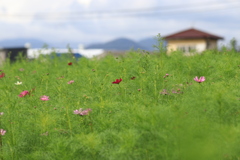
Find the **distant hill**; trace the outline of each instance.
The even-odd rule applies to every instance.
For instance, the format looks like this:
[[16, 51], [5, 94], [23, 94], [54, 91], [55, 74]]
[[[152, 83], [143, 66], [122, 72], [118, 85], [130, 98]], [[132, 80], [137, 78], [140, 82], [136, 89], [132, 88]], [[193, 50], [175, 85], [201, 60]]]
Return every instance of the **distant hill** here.
[[31, 48], [41, 48], [45, 47], [52, 48], [68, 48], [66, 47], [74, 48], [78, 48], [79, 42], [70, 42], [72, 43], [64, 42], [49, 42], [51, 43], [42, 40], [31, 38], [14, 38], [12, 39], [8, 39], [0, 40], [0, 48], [5, 48], [12, 47], [10, 48], [20, 47], [24, 47], [26, 43], [29, 43]]
[[[88, 49], [100, 49], [111, 50], [124, 51], [132, 49], [136, 50], [139, 49], [151, 51], [154, 50], [153, 45], [158, 43], [157, 42], [154, 38], [155, 37], [146, 38], [141, 40], [137, 42], [130, 39], [124, 38], [118, 38], [108, 42], [104, 43], [99, 43], [87, 45], [85, 48]], [[31, 45], [30, 48], [41, 48], [45, 47], [52, 48], [67, 48], [68, 45], [71, 48], [78, 48], [80, 43], [76, 41], [77, 42], [74, 41], [70, 43], [64, 42], [45, 42], [45, 41], [33, 38], [16, 38], [12, 39], [8, 39], [0, 40], [0, 48], [4, 48], [13, 47], [11, 48], [18, 47], [24, 47], [27, 42]]]
[[[158, 46], [159, 44], [157, 43], [159, 43], [157, 39], [158, 38], [153, 37], [151, 38], [147, 38], [143, 39], [138, 42], [140, 45], [146, 47], [144, 48], [148, 48], [146, 50], [152, 51], [156, 49], [157, 48], [152, 47], [155, 45]], [[163, 45], [166, 47], [167, 46], [167, 42], [165, 41], [163, 41]]]
[[145, 49], [147, 48], [134, 41], [126, 38], [119, 38], [114, 40], [113, 40], [106, 43], [93, 44], [86, 47], [88, 49], [95, 49], [99, 48], [97, 49], [113, 50], [118, 50], [120, 51], [134, 49]]
[[138, 44], [146, 48], [146, 50], [151, 50], [149, 51], [154, 50], [153, 44], [154, 45], [158, 44], [157, 43], [157, 41], [154, 37], [150, 38], [152, 37], [148, 38], [146, 38], [139, 41], [138, 40]]
[[41, 40], [30, 38], [18, 38], [14, 39], [9, 39], [1, 40], [0, 43], [0, 47], [4, 48], [11, 47], [24, 47], [26, 43], [30, 43], [31, 44], [31, 48], [42, 48], [46, 43], [47, 45], [47, 43]]

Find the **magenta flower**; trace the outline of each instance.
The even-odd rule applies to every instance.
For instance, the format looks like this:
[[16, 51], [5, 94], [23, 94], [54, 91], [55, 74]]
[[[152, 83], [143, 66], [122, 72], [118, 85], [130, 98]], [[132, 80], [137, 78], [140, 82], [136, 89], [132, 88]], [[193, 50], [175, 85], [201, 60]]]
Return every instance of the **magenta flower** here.
[[93, 110], [89, 108], [85, 110], [81, 110], [83, 109], [81, 108], [78, 110], [74, 110], [74, 114], [77, 114], [83, 116], [84, 115], [88, 115], [90, 111], [91, 112]]
[[1, 73], [3, 74], [0, 74], [0, 78], [1, 78], [5, 77], [5, 73]]
[[112, 84], [118, 84], [122, 81], [121, 77], [120, 79], [116, 79], [113, 83], [112, 81]]
[[5, 135], [6, 131], [7, 130], [0, 129], [0, 135]]
[[200, 83], [204, 81], [205, 81], [205, 77], [203, 76], [198, 79], [197, 75], [194, 79], [196, 82]]
[[22, 97], [23, 97], [27, 95], [28, 93], [29, 95], [29, 91], [25, 90], [27, 91], [23, 91], [20, 93], [21, 94], [17, 96]]
[[70, 84], [74, 83], [74, 80], [71, 80], [67, 83]]
[[42, 95], [40, 99], [43, 101], [47, 101], [50, 100], [49, 97], [50, 96], [43, 95], [43, 97]]

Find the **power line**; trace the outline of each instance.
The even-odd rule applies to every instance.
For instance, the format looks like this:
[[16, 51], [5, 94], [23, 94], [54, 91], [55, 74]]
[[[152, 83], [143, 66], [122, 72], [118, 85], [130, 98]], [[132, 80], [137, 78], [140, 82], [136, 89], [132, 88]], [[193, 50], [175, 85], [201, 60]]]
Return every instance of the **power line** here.
[[[93, 11], [81, 12], [77, 11], [71, 12], [59, 12], [55, 13], [51, 12], [41, 12], [36, 15], [57, 15], [74, 14], [90, 15], [93, 14], [99, 14], [122, 13], [128, 13], [145, 12], [164, 11], [175, 9], [173, 10], [179, 10], [192, 8], [207, 7], [211, 7], [224, 6], [227, 4], [232, 4], [237, 5], [233, 3], [235, 3], [240, 4], [240, 2], [237, 2], [233, 1], [235, 2], [220, 3], [216, 4], [217, 3], [192, 3], [190, 4], [195, 6], [184, 5], [180, 4], [160, 6], [156, 7], [142, 8], [129, 9], [111, 10]], [[32, 13], [27, 13], [21, 14], [23, 13], [18, 13], [16, 14], [11, 14], [14, 16], [29, 16], [34, 14]], [[3, 14], [2, 12], [2, 15], [11, 15], [9, 14]]]
[[[64, 20], [68, 19], [71, 20], [92, 19], [105, 19], [107, 18], [126, 17], [149, 16], [162, 14], [162, 16], [164, 15], [185, 14], [190, 12], [193, 13], [203, 13], [211, 11], [215, 11], [233, 9], [240, 8], [240, 3], [238, 2], [233, 3], [227, 2], [229, 3], [217, 3], [219, 4], [214, 3], [208, 4], [210, 3], [192, 3], [190, 4], [195, 6], [185, 5], [174, 5], [162, 6], [146, 8], [131, 9], [111, 10], [100, 11], [78, 12], [59, 12], [53, 13], [49, 12], [33, 14], [28, 13], [22, 14], [0, 14], [0, 18], [9, 18], [14, 19], [19, 18], [17, 19], [29, 18], [34, 17], [35, 20]], [[234, 5], [232, 6], [225, 6], [227, 5]], [[226, 8], [221, 8], [221, 7], [225, 7]]]

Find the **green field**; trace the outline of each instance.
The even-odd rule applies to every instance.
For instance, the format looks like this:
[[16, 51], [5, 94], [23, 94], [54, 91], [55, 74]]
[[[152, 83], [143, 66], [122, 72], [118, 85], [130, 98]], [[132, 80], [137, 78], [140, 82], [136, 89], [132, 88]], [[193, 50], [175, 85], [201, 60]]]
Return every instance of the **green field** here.
[[[100, 59], [91, 59], [81, 58], [77, 60], [68, 56], [59, 58], [41, 57], [35, 60], [20, 59], [14, 63], [7, 62], [0, 68], [5, 75], [0, 78], [0, 112], [4, 112], [0, 117], [0, 128], [6, 131], [5, 135], [0, 135], [0, 158], [6, 160], [240, 160], [240, 82], [240, 53], [225, 50], [221, 51], [210, 50], [193, 56], [184, 56], [179, 51], [168, 55], [157, 53], [150, 54], [142, 51], [129, 51], [126, 55], [115, 57], [110, 55]], [[86, 115], [78, 115], [73, 112], [81, 108], [84, 110], [89, 108], [93, 111]], [[207, 79], [200, 84], [193, 80], [197, 76], [203, 76]], [[29, 91], [25, 96], [19, 97], [21, 91]], [[40, 99], [44, 95], [49, 96], [49, 100], [44, 101]], [[122, 78], [120, 84], [113, 84], [114, 80]], [[23, 83], [16, 86], [17, 80]], [[71, 80], [75, 81], [68, 85]], [[72, 61], [72, 65], [67, 64]]]

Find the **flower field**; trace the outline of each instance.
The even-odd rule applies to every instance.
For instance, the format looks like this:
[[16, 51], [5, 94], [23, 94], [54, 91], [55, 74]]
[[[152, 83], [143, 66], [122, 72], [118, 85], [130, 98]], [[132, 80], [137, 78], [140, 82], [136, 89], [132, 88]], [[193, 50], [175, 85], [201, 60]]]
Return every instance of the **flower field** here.
[[232, 51], [213, 51], [209, 50], [200, 55], [184, 56], [177, 52], [167, 56], [159, 53], [149, 54], [142, 51], [130, 51], [124, 56], [115, 57], [110, 55], [100, 59], [91, 59], [81, 58], [77, 60], [68, 56], [59, 58], [43, 57], [34, 60], [20, 59], [14, 63], [6, 62], [0, 69], [0, 159], [9, 160], [113, 160], [236, 160], [240, 159], [240, 74], [240, 54]]

